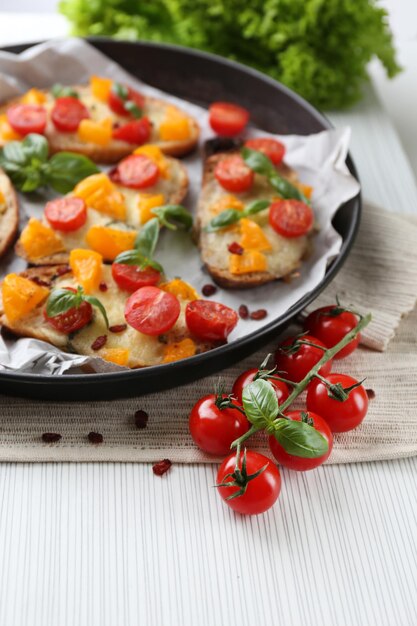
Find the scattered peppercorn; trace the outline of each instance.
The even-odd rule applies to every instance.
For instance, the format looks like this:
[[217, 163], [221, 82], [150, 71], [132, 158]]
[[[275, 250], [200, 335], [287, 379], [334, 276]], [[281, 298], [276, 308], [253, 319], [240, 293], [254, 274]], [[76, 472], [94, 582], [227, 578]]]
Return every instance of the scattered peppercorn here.
[[228, 249], [231, 254], [240, 255], [242, 255], [244, 251], [244, 248], [237, 242], [233, 242], [228, 245]]
[[135, 423], [136, 427], [140, 429], [146, 428], [148, 421], [149, 417], [147, 413], [143, 410], [137, 410], [134, 415]]
[[260, 320], [264, 319], [267, 315], [267, 313], [266, 309], [261, 309], [254, 311], [250, 314], [250, 318], [254, 320]]
[[376, 395], [375, 391], [373, 389], [367, 388], [366, 391], [367, 395], [370, 400], [374, 399]]
[[120, 333], [126, 330], [127, 328], [127, 324], [120, 324], [118, 325], [114, 325], [109, 327], [109, 331], [113, 333]]
[[90, 432], [88, 435], [88, 440], [93, 444], [99, 444], [103, 443], [103, 435], [99, 433], [95, 432]]
[[247, 319], [249, 316], [249, 311], [247, 306], [243, 304], [239, 306], [238, 312], [241, 319]]
[[209, 284], [205, 284], [202, 288], [202, 292], [205, 297], [208, 297], [213, 295], [217, 291], [217, 287], [215, 285], [208, 283]]
[[99, 286], [99, 290], [102, 292], [106, 292], [108, 290], [108, 286], [107, 285], [105, 282], [100, 282]]
[[165, 474], [170, 468], [172, 466], [172, 462], [168, 459], [165, 459], [161, 461], [156, 463], [152, 466], [153, 473], [158, 476], [161, 476]]
[[107, 335], [102, 335], [104, 336], [98, 336], [91, 345], [91, 349], [95, 351], [97, 351], [103, 347], [106, 344], [107, 340]]
[[59, 441], [62, 437], [62, 435], [55, 433], [48, 432], [42, 434], [42, 440], [46, 443], [54, 443]]

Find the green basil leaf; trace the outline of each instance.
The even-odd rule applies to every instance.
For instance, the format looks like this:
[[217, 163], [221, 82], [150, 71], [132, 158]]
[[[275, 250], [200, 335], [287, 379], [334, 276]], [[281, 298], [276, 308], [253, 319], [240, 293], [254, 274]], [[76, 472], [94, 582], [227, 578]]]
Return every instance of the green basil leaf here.
[[99, 309], [105, 321], [106, 327], [109, 328], [109, 323], [107, 315], [105, 308], [101, 302], [100, 301], [100, 300], [95, 297], [86, 295], [83, 295], [83, 300], [87, 302], [93, 306]]
[[51, 291], [46, 303], [46, 312], [49, 317], [53, 317], [66, 312], [70, 309], [78, 305], [79, 305], [79, 295], [67, 289], [55, 289]]
[[136, 250], [128, 250], [118, 255], [114, 261], [114, 263], [118, 263], [128, 265], [133, 265], [137, 266], [141, 269], [146, 269], [144, 268], [150, 267], [162, 273], [164, 273], [163, 267], [157, 262], [152, 259], [148, 258], [141, 254]]
[[25, 137], [22, 143], [22, 147], [25, 155], [27, 159], [36, 159], [42, 162], [46, 162], [48, 158], [49, 148], [48, 141], [44, 136], [39, 134], [31, 133]]
[[99, 172], [99, 170], [93, 162], [85, 156], [69, 152], [60, 152], [53, 156], [50, 160], [44, 167], [44, 173], [47, 183], [56, 191], [63, 194], [70, 192], [78, 182], [91, 175]]
[[126, 86], [119, 83], [114, 82], [112, 85], [111, 89], [120, 99], [124, 101], [127, 100], [129, 94], [128, 89]]
[[272, 201], [266, 200], [258, 200], [253, 202], [245, 208], [243, 212], [245, 216], [253, 215], [258, 213], [266, 209], [270, 206], [271, 202]]
[[221, 229], [229, 226], [239, 221], [244, 216], [243, 212], [235, 209], [230, 208], [223, 211], [213, 218], [205, 228], [204, 230], [207, 232], [214, 232]]
[[308, 204], [312, 204], [310, 202], [302, 192], [302, 191], [293, 185], [287, 180], [275, 172], [270, 178], [270, 183], [279, 194], [285, 199], [295, 199], [300, 200]]
[[315, 428], [305, 422], [285, 419], [281, 419], [277, 425], [277, 430], [272, 434], [284, 449], [288, 453], [295, 456], [306, 458], [316, 458], [325, 454], [328, 449], [328, 442]]
[[142, 117], [143, 113], [142, 111], [135, 102], [131, 100], [127, 100], [124, 104], [124, 108], [135, 118], [138, 119]]
[[269, 176], [275, 173], [275, 168], [273, 164], [269, 158], [263, 153], [246, 147], [242, 147], [241, 154], [247, 166], [252, 170], [257, 173], [264, 175]]
[[51, 91], [52, 94], [54, 98], [69, 97], [79, 98], [79, 96], [78, 92], [73, 89], [74, 88], [68, 86], [64, 86], [58, 83], [52, 86]]
[[162, 224], [171, 230], [176, 230], [178, 226], [183, 227], [186, 231], [190, 230], [193, 224], [193, 220], [191, 214], [181, 205], [166, 205], [154, 208], [150, 211], [157, 216], [161, 224]]
[[247, 418], [250, 423], [264, 428], [269, 425], [276, 417], [278, 413], [278, 400], [274, 389], [271, 383], [264, 379], [257, 379], [245, 387], [242, 394], [242, 402]]
[[155, 217], [148, 221], [140, 230], [135, 241], [135, 250], [145, 257], [152, 258], [158, 240], [160, 228], [158, 217]]
[[2, 150], [2, 154], [5, 162], [12, 162], [23, 165], [27, 162], [27, 158], [21, 141], [12, 141], [7, 143]]
[[42, 176], [41, 172], [38, 168], [34, 167], [26, 167], [21, 171], [22, 181], [19, 187], [21, 191], [26, 193], [31, 192], [35, 190], [43, 184]]

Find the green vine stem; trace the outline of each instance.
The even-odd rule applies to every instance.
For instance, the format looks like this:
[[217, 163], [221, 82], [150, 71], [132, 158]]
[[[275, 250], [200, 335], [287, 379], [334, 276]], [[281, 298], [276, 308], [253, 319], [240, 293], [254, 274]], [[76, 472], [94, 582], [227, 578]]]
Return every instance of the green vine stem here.
[[[357, 336], [359, 332], [369, 324], [373, 316], [370, 313], [360, 318], [356, 326], [336, 345], [324, 351], [322, 358], [316, 363], [302, 380], [294, 385], [291, 393], [287, 399], [279, 407], [279, 412], [274, 424], [278, 419], [282, 419], [282, 414], [306, 388], [313, 378], [316, 377], [319, 371], [325, 363], [332, 359], [335, 355]], [[256, 432], [264, 428], [252, 425], [250, 429], [243, 435], [231, 443], [231, 448], [235, 448], [239, 446]]]

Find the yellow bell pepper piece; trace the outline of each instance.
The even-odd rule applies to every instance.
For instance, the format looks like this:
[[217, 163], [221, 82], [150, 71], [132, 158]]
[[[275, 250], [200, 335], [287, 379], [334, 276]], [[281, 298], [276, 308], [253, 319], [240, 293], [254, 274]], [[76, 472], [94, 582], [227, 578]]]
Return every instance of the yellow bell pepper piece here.
[[165, 198], [163, 194], [156, 194], [154, 195], [145, 193], [140, 195], [138, 205], [139, 203], [140, 221], [142, 225], [156, 216], [152, 212], [153, 208], [161, 206], [165, 204]]
[[34, 218], [31, 218], [21, 234], [20, 242], [29, 260], [35, 260], [42, 257], [52, 255], [58, 252], [63, 252], [65, 248], [61, 239], [53, 229]]
[[100, 254], [105, 260], [112, 261], [122, 252], [133, 249], [136, 236], [136, 231], [127, 231], [109, 227], [101, 226], [92, 226], [87, 233], [86, 240], [88, 246]]
[[107, 102], [113, 82], [111, 79], [94, 75], [90, 77], [90, 86], [92, 95], [100, 101]]
[[104, 348], [99, 354], [100, 357], [106, 360], [121, 366], [126, 366], [128, 362], [129, 358], [129, 350], [120, 348]]
[[17, 133], [13, 130], [8, 121], [6, 113], [5, 114], [0, 115], [0, 140], [5, 141], [20, 140], [22, 137]]
[[38, 285], [28, 279], [13, 273], [10, 273], [4, 279], [2, 285], [2, 296], [4, 311], [8, 320], [12, 323], [27, 315], [49, 296], [49, 289], [43, 286]]
[[119, 192], [115, 186], [105, 173], [94, 174], [86, 178], [76, 185], [73, 191], [73, 195], [81, 198], [85, 201], [87, 206], [112, 217], [122, 220], [126, 219], [126, 207], [124, 198], [121, 192]]
[[84, 289], [85, 293], [92, 293], [98, 288], [102, 275], [102, 263], [103, 259], [101, 255], [94, 251], [81, 249], [75, 249], [71, 251], [69, 263], [76, 280]]
[[158, 286], [163, 290], [181, 299], [191, 301], [195, 300], [200, 299], [200, 297], [196, 290], [188, 283], [181, 279], [177, 278], [162, 284]]
[[256, 250], [245, 250], [242, 255], [231, 254], [229, 257], [229, 271], [235, 275], [241, 275], [254, 272], [262, 272], [267, 270], [267, 260], [264, 254]]
[[224, 195], [214, 204], [210, 208], [211, 213], [216, 215], [229, 208], [231, 208], [239, 211], [243, 211], [244, 205], [236, 196], [230, 194]]
[[32, 88], [24, 94], [20, 101], [24, 104], [33, 105], [41, 105], [45, 103], [47, 99], [45, 93], [35, 88]]
[[80, 140], [87, 143], [91, 143], [102, 146], [105, 146], [109, 144], [112, 138], [112, 121], [109, 117], [100, 121], [96, 121], [89, 119], [82, 119], [78, 127], [77, 133]]
[[163, 178], [167, 179], [171, 178], [170, 167], [170, 162], [167, 160], [159, 147], [151, 144], [146, 144], [141, 146], [134, 150], [133, 154], [141, 154], [146, 156], [154, 162], [159, 168], [160, 174]]
[[167, 107], [166, 114], [160, 125], [159, 130], [160, 139], [163, 141], [170, 141], [185, 140], [189, 138], [191, 134], [189, 119], [179, 111], [176, 107], [171, 106]]
[[308, 199], [311, 199], [313, 191], [313, 187], [308, 185], [305, 185], [301, 183], [300, 182], [297, 186]]
[[166, 345], [164, 349], [164, 355], [163, 362], [168, 363], [176, 361], [195, 355], [196, 351], [196, 345], [191, 339], [187, 338], [182, 341]]
[[240, 244], [245, 250], [249, 249], [263, 251], [271, 250], [272, 247], [270, 242], [259, 225], [253, 220], [247, 218], [243, 218], [240, 220], [241, 234]]

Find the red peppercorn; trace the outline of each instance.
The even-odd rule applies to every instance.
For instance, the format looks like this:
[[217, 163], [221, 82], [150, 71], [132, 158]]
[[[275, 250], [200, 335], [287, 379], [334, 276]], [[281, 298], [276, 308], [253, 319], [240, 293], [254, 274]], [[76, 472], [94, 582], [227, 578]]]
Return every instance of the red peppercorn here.
[[214, 294], [217, 290], [216, 286], [212, 284], [207, 284], [202, 287], [202, 292], [205, 297], [208, 297]]
[[172, 463], [169, 459], [165, 459], [161, 461], [156, 463], [152, 466], [153, 473], [158, 476], [162, 476], [164, 474], [169, 470], [172, 465]]
[[99, 350], [100, 349], [106, 344], [107, 340], [107, 335], [102, 335], [104, 336], [98, 336], [95, 340], [91, 345], [91, 349], [95, 351]]
[[149, 417], [147, 413], [143, 410], [137, 410], [134, 416], [136, 427], [140, 429], [146, 428], [148, 421]]
[[233, 242], [228, 245], [228, 249], [231, 254], [240, 255], [242, 255], [244, 251], [244, 248], [237, 242]]
[[114, 325], [109, 327], [109, 331], [113, 333], [118, 333], [122, 332], [127, 329], [127, 324], [120, 324], [118, 325]]
[[57, 433], [52, 433], [48, 432], [42, 434], [42, 440], [46, 443], [54, 443], [59, 441], [62, 437], [63, 436]]
[[367, 395], [370, 400], [375, 398], [376, 396], [376, 394], [374, 390], [369, 388], [366, 390]]
[[267, 311], [264, 309], [261, 309], [254, 311], [250, 314], [250, 318], [254, 320], [260, 320], [264, 319], [267, 315]]
[[108, 286], [107, 285], [105, 282], [100, 282], [99, 286], [99, 290], [102, 292], [106, 292], [108, 290]]
[[249, 311], [247, 306], [243, 304], [239, 306], [238, 312], [241, 319], [247, 319], [249, 316]]
[[88, 435], [88, 440], [93, 444], [101, 444], [103, 441], [103, 435], [99, 433], [95, 432], [90, 432]]

